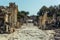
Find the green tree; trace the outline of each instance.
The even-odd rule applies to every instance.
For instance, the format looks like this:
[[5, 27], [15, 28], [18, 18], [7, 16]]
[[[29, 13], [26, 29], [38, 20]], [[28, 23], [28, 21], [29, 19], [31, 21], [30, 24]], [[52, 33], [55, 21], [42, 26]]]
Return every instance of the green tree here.
[[46, 6], [43, 6], [39, 11], [37, 14], [39, 16], [43, 15], [45, 12], [49, 10]]
[[29, 12], [23, 11], [18, 11], [18, 15], [17, 13], [18, 17], [18, 19], [28, 16]]
[[21, 11], [21, 15], [24, 16], [28, 16], [29, 12], [23, 11]]

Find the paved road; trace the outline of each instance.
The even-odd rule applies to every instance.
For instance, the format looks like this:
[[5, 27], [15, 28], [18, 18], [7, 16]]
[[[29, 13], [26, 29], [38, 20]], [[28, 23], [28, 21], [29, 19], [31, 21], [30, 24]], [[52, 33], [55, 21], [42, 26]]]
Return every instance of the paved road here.
[[[22, 27], [18, 29], [15, 29], [17, 30], [13, 33], [8, 35], [10, 36], [6, 36], [6, 40], [54, 40], [54, 37], [52, 33], [51, 35], [52, 31], [46, 31], [38, 29], [38, 27], [33, 25], [32, 23], [30, 23], [22, 25]], [[50, 34], [49, 35], [49, 33], [50, 33]]]

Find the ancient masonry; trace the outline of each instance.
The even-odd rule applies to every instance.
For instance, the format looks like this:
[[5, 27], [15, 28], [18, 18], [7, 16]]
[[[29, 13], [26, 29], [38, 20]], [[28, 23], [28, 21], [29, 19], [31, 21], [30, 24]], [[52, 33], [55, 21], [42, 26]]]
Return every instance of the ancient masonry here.
[[6, 6], [0, 6], [0, 31], [1, 33], [6, 32], [10, 32], [10, 33], [14, 31], [14, 29], [17, 25], [17, 19], [18, 7], [15, 3], [9, 3], [9, 6], [4, 7]]
[[[56, 18], [57, 18], [55, 13], [52, 17], [53, 18], [49, 18], [48, 16], [48, 12], [45, 12], [44, 15], [40, 16], [39, 17], [39, 28], [44, 29], [48, 26], [45, 24], [52, 24], [54, 22], [55, 23], [56, 22]], [[58, 20], [59, 20], [59, 19], [58, 18]]]

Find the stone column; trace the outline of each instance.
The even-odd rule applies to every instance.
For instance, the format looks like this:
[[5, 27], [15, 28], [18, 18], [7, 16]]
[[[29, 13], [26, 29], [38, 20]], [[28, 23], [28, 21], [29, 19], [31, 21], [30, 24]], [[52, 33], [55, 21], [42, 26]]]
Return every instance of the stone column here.
[[9, 29], [8, 28], [8, 24], [7, 26], [8, 20], [8, 14], [5, 15], [5, 21], [6, 31], [7, 33]]

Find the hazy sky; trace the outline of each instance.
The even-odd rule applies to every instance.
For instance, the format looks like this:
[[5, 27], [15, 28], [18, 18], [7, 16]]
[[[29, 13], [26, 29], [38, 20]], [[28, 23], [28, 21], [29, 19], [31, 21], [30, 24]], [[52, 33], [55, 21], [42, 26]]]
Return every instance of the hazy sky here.
[[10, 3], [8, 2], [15, 2], [17, 4], [20, 11], [24, 10], [25, 11], [29, 11], [30, 13], [30, 15], [36, 15], [39, 9], [44, 5], [46, 5], [48, 7], [52, 5], [56, 5], [60, 4], [60, 0], [0, 0], [0, 5], [2, 5], [6, 6]]

